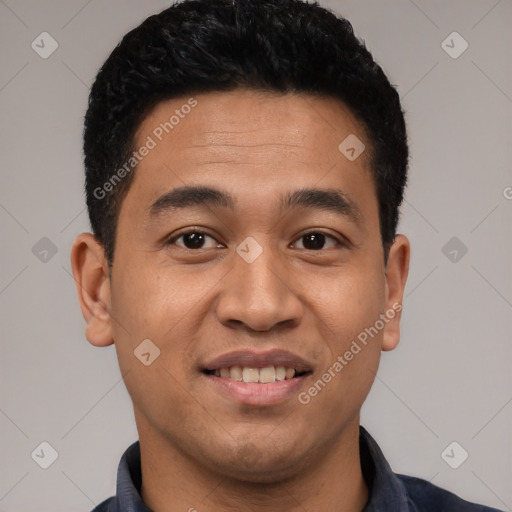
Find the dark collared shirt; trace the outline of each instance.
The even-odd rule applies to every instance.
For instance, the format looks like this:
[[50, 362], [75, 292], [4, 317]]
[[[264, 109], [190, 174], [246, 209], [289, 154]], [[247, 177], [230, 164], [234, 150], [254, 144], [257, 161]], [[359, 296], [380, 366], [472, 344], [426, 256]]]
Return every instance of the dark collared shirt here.
[[[501, 512], [496, 509], [468, 502], [448, 491], [438, 487], [428, 481], [418, 478], [394, 473], [376, 442], [364, 428], [360, 425], [360, 452], [363, 475], [369, 490], [369, 498], [362, 512]], [[139, 442], [137, 441], [126, 450], [121, 459], [118, 470], [116, 496], [108, 499], [97, 506], [92, 512], [152, 512], [142, 501], [140, 494], [142, 480]]]

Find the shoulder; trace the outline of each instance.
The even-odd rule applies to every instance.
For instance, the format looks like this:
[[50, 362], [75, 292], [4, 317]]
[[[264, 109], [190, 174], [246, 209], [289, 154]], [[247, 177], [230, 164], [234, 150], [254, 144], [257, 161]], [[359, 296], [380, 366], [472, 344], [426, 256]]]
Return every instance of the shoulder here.
[[91, 512], [118, 512], [118, 511], [114, 497], [112, 497], [105, 500], [96, 506]]
[[501, 512], [497, 509], [478, 504], [469, 502], [449, 491], [439, 487], [423, 479], [406, 475], [396, 474], [404, 486], [410, 500], [416, 507], [419, 512], [429, 512], [433, 510], [437, 512]]

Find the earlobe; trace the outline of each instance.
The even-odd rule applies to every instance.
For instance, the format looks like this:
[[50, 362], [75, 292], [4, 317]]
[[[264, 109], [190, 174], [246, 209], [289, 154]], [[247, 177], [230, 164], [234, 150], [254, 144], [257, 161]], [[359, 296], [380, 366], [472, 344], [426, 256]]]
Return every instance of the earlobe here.
[[110, 311], [111, 304], [110, 297], [110, 283], [108, 273], [108, 263], [105, 257], [103, 247], [91, 233], [83, 233], [76, 238], [71, 251], [71, 264], [79, 302], [86, 324], [86, 337], [90, 343], [96, 346], [108, 346], [114, 342], [112, 334]]
[[398, 345], [400, 338], [400, 323], [403, 297], [409, 269], [410, 255], [410, 244], [408, 239], [403, 235], [397, 235], [394, 240], [389, 252], [388, 260], [386, 266], [386, 296], [385, 313], [388, 320], [385, 327], [382, 345], [382, 351], [388, 351], [393, 350]]

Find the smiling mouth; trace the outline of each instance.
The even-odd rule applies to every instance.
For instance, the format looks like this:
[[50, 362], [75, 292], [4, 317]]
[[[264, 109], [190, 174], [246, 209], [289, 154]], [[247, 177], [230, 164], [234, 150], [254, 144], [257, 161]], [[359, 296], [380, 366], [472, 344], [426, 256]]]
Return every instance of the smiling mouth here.
[[209, 370], [203, 370], [203, 373], [217, 377], [239, 382], [269, 384], [280, 381], [289, 380], [313, 373], [310, 371], [298, 371], [298, 369], [281, 366], [268, 366], [260, 368], [235, 366]]

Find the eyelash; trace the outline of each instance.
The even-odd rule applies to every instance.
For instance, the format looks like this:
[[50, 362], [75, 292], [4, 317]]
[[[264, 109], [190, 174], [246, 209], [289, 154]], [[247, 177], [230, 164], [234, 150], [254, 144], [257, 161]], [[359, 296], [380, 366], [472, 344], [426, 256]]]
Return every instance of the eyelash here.
[[[183, 232], [173, 236], [164, 242], [166, 246], [173, 245], [175, 244], [175, 242], [184, 236], [191, 234], [198, 234], [205, 235], [215, 240], [213, 236], [199, 229], [190, 229], [190, 230]], [[337, 246], [344, 247], [348, 245], [332, 235], [319, 230], [311, 230], [303, 234], [295, 240], [299, 240], [311, 234], [320, 234], [324, 235], [328, 239], [333, 239]], [[192, 251], [198, 251], [202, 249], [190, 249], [186, 247], [181, 248]], [[326, 249], [315, 250], [311, 249], [310, 248], [309, 252], [319, 252]]]

